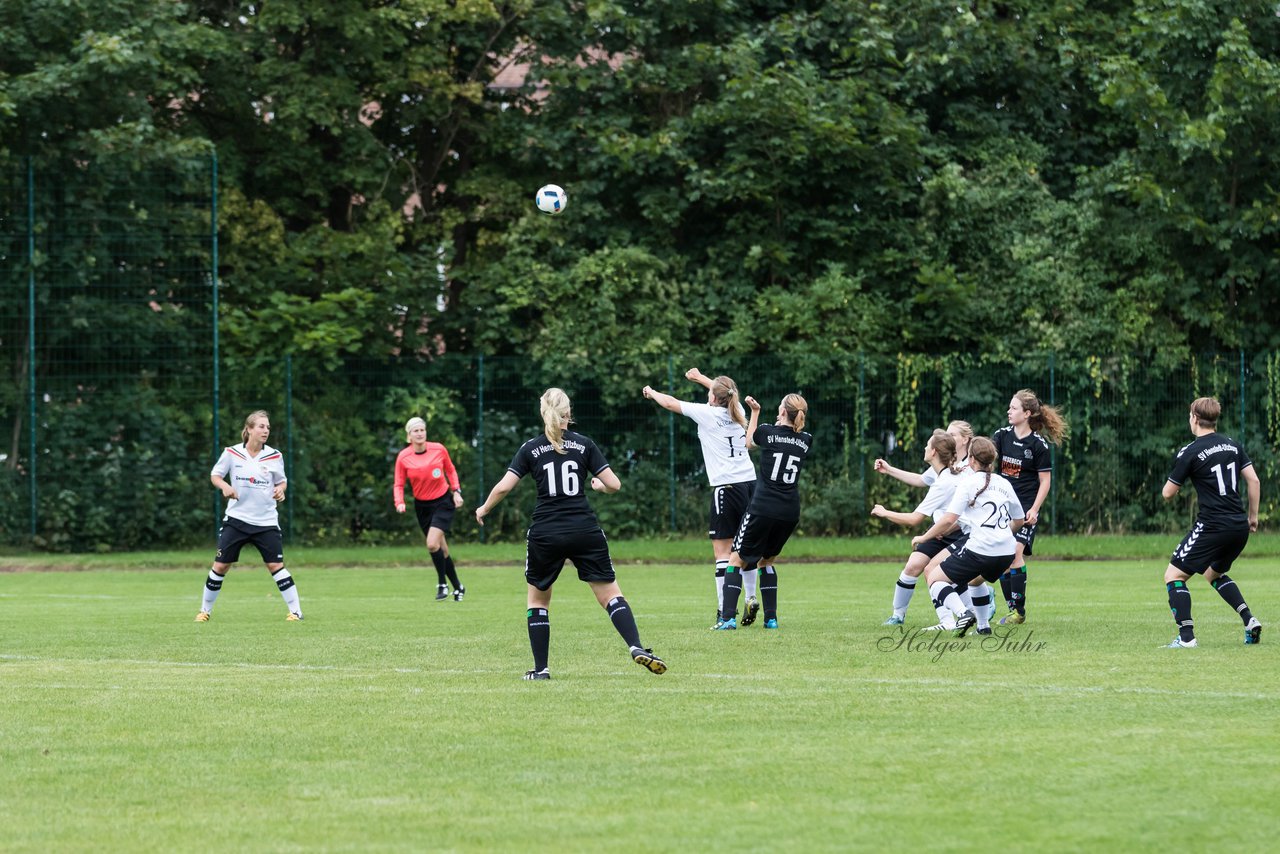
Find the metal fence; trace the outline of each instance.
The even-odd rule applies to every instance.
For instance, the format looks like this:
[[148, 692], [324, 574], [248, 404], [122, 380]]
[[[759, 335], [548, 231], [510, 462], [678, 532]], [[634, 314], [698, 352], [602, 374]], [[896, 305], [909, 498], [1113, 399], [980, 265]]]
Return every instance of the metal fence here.
[[[1186, 406], [1198, 395], [1215, 395], [1225, 406], [1220, 430], [1243, 440], [1264, 482], [1264, 513], [1271, 513], [1280, 433], [1280, 353], [1028, 355], [1015, 360], [972, 354], [720, 356], [689, 352], [658, 357], [642, 376], [624, 360], [570, 358], [546, 365], [524, 358], [407, 354], [375, 361], [350, 359], [339, 366], [285, 352], [270, 371], [225, 372], [219, 350], [215, 160], [146, 165], [105, 161], [44, 170], [27, 163], [0, 163], [0, 345], [5, 380], [0, 386], [0, 413], [10, 433], [0, 453], [0, 541], [56, 549], [126, 549], [210, 543], [220, 506], [207, 474], [222, 445], [236, 443], [244, 415], [261, 407], [271, 412], [274, 444], [284, 452], [291, 485], [281, 516], [293, 542], [406, 542], [419, 536], [413, 519], [394, 514], [391, 498], [392, 467], [408, 416], [425, 417], [430, 439], [446, 443], [461, 474], [470, 510], [500, 476], [519, 444], [540, 430], [536, 399], [549, 384], [564, 387], [573, 399], [577, 428], [596, 439], [624, 481], [622, 492], [594, 502], [611, 537], [704, 533], [708, 489], [693, 425], [641, 398], [645, 383], [693, 401], [705, 397], [682, 373], [695, 364], [708, 374], [727, 373], [770, 411], [784, 394], [797, 390], [808, 398], [815, 445], [803, 480], [803, 534], [855, 534], [886, 529], [867, 514], [874, 502], [909, 510], [921, 496], [870, 469], [878, 455], [901, 467], [918, 466], [928, 432], [958, 417], [985, 435], [1002, 426], [1012, 392], [1028, 387], [1064, 412], [1072, 435], [1054, 454], [1054, 485], [1043, 514], [1048, 531], [1167, 531], [1184, 526], [1193, 508], [1185, 499], [1166, 506], [1158, 496], [1175, 451], [1187, 441]], [[533, 490], [523, 487], [480, 531], [467, 511], [456, 517], [454, 538], [521, 537]]]

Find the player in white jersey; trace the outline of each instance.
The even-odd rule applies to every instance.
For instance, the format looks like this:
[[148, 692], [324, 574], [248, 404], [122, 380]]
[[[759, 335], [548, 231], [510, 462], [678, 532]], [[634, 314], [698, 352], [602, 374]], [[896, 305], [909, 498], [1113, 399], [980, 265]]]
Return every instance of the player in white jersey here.
[[[877, 458], [872, 466], [876, 472], [889, 475], [911, 486], [927, 488], [933, 484], [936, 473], [932, 466], [919, 473], [896, 468], [883, 459]], [[945, 430], [955, 440], [956, 450], [954, 467], [968, 467], [968, 446], [974, 434], [969, 422], [961, 420], [952, 420]]]
[[228, 501], [223, 523], [219, 531], [216, 557], [205, 583], [200, 610], [195, 618], [196, 622], [207, 622], [227, 571], [238, 559], [242, 547], [250, 543], [259, 551], [288, 608], [287, 621], [298, 621], [303, 619], [297, 588], [284, 563], [282, 537], [278, 522], [277, 503], [284, 500], [287, 484], [281, 452], [265, 444], [270, 432], [269, 416], [265, 411], [259, 410], [247, 415], [242, 432], [242, 443], [225, 449], [210, 473], [210, 481]]
[[[732, 549], [732, 542], [753, 495], [756, 482], [755, 468], [748, 454], [746, 428], [749, 421], [739, 399], [739, 390], [729, 376], [708, 377], [696, 367], [686, 371], [686, 378], [707, 388], [707, 403], [685, 402], [645, 385], [642, 394], [667, 410], [687, 417], [696, 424], [707, 475], [712, 490], [708, 529], [713, 548], [717, 602], [717, 622], [723, 605], [723, 587]], [[754, 623], [760, 607], [757, 597], [758, 570], [754, 568], [743, 573], [743, 585], [747, 598], [741, 625], [746, 626]]]
[[985, 438], [976, 438], [970, 445], [970, 466], [976, 474], [965, 478], [954, 492], [945, 514], [925, 534], [913, 539], [913, 543], [944, 535], [957, 524], [968, 530], [968, 537], [963, 546], [953, 552], [938, 565], [930, 565], [926, 570], [926, 579], [934, 601], [945, 606], [957, 617], [956, 634], [961, 637], [976, 623], [981, 634], [991, 632], [984, 609], [974, 610], [966, 606], [961, 596], [966, 587], [994, 581], [1007, 569], [1016, 551], [1014, 535], [1026, 519], [1020, 501], [1010, 482], [991, 471], [997, 457], [994, 443]]
[[[916, 526], [929, 519], [935, 522], [942, 517], [963, 471], [955, 466], [956, 442], [953, 436], [938, 428], [925, 445], [924, 460], [929, 464], [932, 483], [925, 497], [913, 512], [907, 513], [892, 511], [877, 503], [872, 509], [871, 515], [905, 526]], [[915, 546], [900, 574], [895, 586], [893, 601], [893, 612], [883, 625], [902, 625], [919, 577], [932, 557], [962, 538], [961, 531], [956, 531], [938, 539], [930, 539]]]
[[[955, 441], [955, 459], [949, 466], [966, 474], [971, 471], [968, 465], [969, 445], [974, 435], [970, 422], [952, 419], [945, 430]], [[883, 459], [876, 459], [873, 470], [893, 477], [911, 486], [930, 488], [934, 485], [937, 474], [931, 466], [920, 473], [896, 468]], [[981, 587], [970, 591], [976, 607], [985, 607], [989, 618], [995, 613], [994, 599], [989, 588]], [[954, 620], [949, 610], [944, 607], [935, 606], [940, 621], [926, 631], [954, 629]], [[895, 612], [900, 599], [904, 609], [914, 590], [913, 586], [905, 588], [898, 586], [895, 590]], [[957, 538], [948, 538], [944, 548], [950, 549], [958, 543], [966, 532], [962, 531]], [[946, 558], [946, 553], [940, 549], [930, 562], [935, 564]], [[884, 625], [900, 624], [891, 617]]]

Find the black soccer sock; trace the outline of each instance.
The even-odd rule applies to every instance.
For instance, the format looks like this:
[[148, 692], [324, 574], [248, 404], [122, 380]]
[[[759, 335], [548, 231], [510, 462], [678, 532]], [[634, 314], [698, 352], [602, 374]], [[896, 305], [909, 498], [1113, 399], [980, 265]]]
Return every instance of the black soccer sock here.
[[527, 609], [528, 632], [534, 661], [534, 670], [538, 671], [546, 669], [548, 665], [550, 633], [549, 614], [547, 609], [537, 608]]
[[446, 556], [444, 560], [444, 570], [455, 591], [463, 589], [458, 577], [453, 560], [451, 556]]
[[1188, 642], [1194, 639], [1194, 626], [1191, 614], [1191, 595], [1183, 581], [1173, 581], [1166, 584], [1171, 611], [1178, 627], [1180, 639]]
[[1211, 583], [1224, 601], [1238, 613], [1246, 626], [1253, 617], [1238, 587], [1228, 575], [1223, 574]]
[[740, 570], [736, 567], [730, 566], [726, 572], [723, 590], [723, 601], [721, 613], [721, 620], [727, 620], [736, 617], [739, 598], [742, 591], [742, 578]]
[[606, 606], [606, 610], [616, 630], [629, 647], [642, 647], [634, 616], [625, 598], [618, 596], [610, 600]]
[[1026, 606], [1027, 565], [1013, 569], [1009, 572], [1012, 606], [1019, 614], [1025, 614]]
[[443, 586], [446, 584], [446, 559], [442, 548], [434, 551], [429, 552], [438, 577], [438, 585]]
[[775, 566], [766, 566], [761, 569], [759, 586], [763, 607], [765, 620], [777, 618], [777, 596], [778, 578]]
[[1011, 611], [1015, 609], [1015, 605], [1013, 597], [1011, 575], [1009, 571], [1000, 576], [1000, 587], [1008, 609]]

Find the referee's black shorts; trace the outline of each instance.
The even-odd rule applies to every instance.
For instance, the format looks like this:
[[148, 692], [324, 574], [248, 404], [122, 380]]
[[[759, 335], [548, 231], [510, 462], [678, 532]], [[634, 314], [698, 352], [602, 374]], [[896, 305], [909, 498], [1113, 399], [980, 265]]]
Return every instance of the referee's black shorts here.
[[455, 513], [455, 509], [452, 492], [447, 492], [437, 498], [429, 500], [419, 500], [415, 498], [414, 507], [418, 522], [425, 536], [431, 527], [438, 528], [448, 535]]

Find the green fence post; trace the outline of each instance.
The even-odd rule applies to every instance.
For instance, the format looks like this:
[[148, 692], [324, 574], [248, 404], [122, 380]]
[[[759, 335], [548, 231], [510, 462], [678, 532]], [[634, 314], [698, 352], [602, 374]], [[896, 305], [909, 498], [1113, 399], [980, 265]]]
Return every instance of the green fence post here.
[[[475, 492], [476, 500], [483, 504], [485, 494], [484, 466], [484, 354], [477, 354], [477, 417], [476, 436], [477, 460], [477, 484]], [[479, 526], [479, 538], [481, 543], [486, 542], [486, 531], [484, 526]]]
[[30, 501], [30, 534], [34, 541], [37, 533], [37, 449], [36, 434], [37, 424], [36, 401], [36, 331], [35, 314], [36, 310], [34, 252], [35, 217], [34, 212], [34, 172], [32, 158], [27, 156], [28, 217], [27, 249], [28, 261], [28, 391], [29, 413], [29, 457], [28, 466]]
[[[219, 309], [218, 275], [219, 265], [218, 222], [218, 194], [217, 190], [218, 168], [216, 148], [211, 151], [211, 231], [210, 235], [211, 257], [210, 277], [211, 289], [212, 361], [212, 416], [213, 458], [211, 465], [215, 464], [221, 453], [220, 436], [220, 388]], [[221, 497], [215, 490], [213, 498], [215, 538], [218, 530], [221, 505], [220, 501]]]
[[[294, 441], [292, 394], [293, 377], [292, 364], [292, 354], [288, 353], [285, 360], [286, 453], [285, 458], [286, 480], [292, 480], [294, 468], [293, 459]], [[293, 516], [292, 509], [294, 502], [286, 500], [286, 529], [285, 534], [288, 541], [293, 543]]]
[[[1048, 355], [1049, 365], [1049, 393], [1051, 406], [1056, 406], [1055, 383], [1055, 353], [1051, 350]], [[1056, 534], [1056, 490], [1051, 489], [1049, 497], [1050, 509], [1050, 522], [1049, 529], [1051, 534]], [[1053, 481], [1057, 481], [1055, 445], [1050, 442], [1051, 468], [1051, 477]]]
[[858, 462], [861, 508], [863, 515], [867, 509], [867, 492], [865, 458], [866, 438], [865, 438], [867, 415], [865, 404], [865, 356], [861, 351], [858, 355], [859, 364], [855, 427], [857, 432]]
[[1246, 408], [1245, 403], [1245, 359], [1242, 347], [1239, 351], [1239, 387], [1240, 409], [1240, 426], [1237, 434], [1240, 442], [1247, 444], [1245, 425]]
[[[672, 534], [676, 533], [676, 481], [675, 448], [674, 413], [668, 411], [669, 477], [669, 498], [670, 520], [669, 527]], [[668, 393], [674, 395], [674, 355], [669, 353], [668, 362]]]

